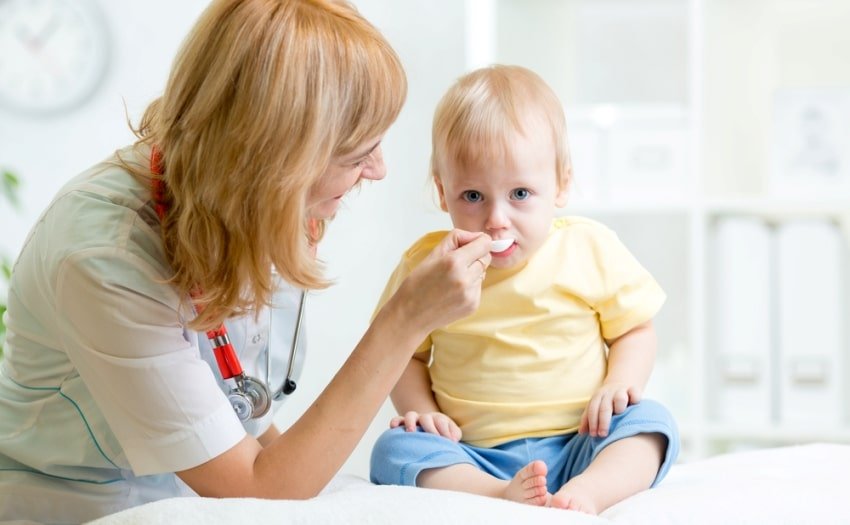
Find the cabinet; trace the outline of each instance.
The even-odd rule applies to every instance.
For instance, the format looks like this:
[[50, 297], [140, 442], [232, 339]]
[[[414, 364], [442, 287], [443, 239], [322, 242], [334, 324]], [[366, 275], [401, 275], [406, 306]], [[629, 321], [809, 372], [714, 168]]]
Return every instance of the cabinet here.
[[844, 29], [850, 18], [850, 3], [839, 0], [467, 0], [467, 66], [471, 68], [494, 62], [522, 64], [540, 73], [556, 91], [565, 105], [575, 174], [572, 198], [564, 213], [592, 216], [613, 228], [668, 292], [668, 302], [656, 320], [660, 352], [647, 394], [661, 399], [675, 412], [683, 433], [684, 457], [694, 458], [734, 449], [819, 441], [850, 441], [850, 352], [848, 348], [848, 236], [850, 225], [850, 37]]

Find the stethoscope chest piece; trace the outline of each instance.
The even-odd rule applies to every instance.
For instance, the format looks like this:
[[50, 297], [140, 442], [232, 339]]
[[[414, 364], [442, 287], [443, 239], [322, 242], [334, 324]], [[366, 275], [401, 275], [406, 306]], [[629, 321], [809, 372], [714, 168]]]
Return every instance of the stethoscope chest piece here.
[[[289, 359], [285, 377], [280, 387], [272, 392], [271, 386], [271, 350], [270, 345], [266, 347], [266, 382], [250, 376], [244, 372], [224, 326], [214, 333], [210, 339], [222, 377], [226, 380], [232, 378], [236, 385], [229, 390], [227, 397], [239, 419], [243, 422], [263, 417], [271, 408], [272, 400], [280, 400], [283, 396], [292, 394], [296, 388], [296, 383], [293, 377], [295, 360], [299, 344], [307, 292], [301, 291], [296, 322], [289, 354]], [[222, 362], [227, 366], [222, 368]]]
[[237, 387], [230, 390], [228, 394], [228, 399], [241, 422], [264, 416], [269, 410], [271, 406], [271, 399], [268, 387], [258, 380], [249, 376], [244, 376], [237, 379]]

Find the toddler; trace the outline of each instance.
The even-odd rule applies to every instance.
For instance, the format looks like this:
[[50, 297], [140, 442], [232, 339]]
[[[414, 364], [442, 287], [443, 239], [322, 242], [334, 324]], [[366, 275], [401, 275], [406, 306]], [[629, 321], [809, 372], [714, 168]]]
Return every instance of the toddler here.
[[[654, 363], [657, 342], [651, 321], [666, 299], [662, 289], [608, 228], [581, 217], [556, 218], [556, 210], [566, 204], [571, 175], [565, 120], [559, 99], [538, 75], [520, 66], [493, 66], [468, 73], [454, 84], [439, 103], [433, 122], [431, 172], [442, 210], [449, 212], [455, 228], [488, 234], [494, 241], [489, 267], [482, 259], [482, 297], [476, 313], [433, 332], [421, 345], [390, 396], [399, 414], [374, 446], [371, 463], [371, 480], [380, 484], [398, 484], [463, 491], [537, 505], [546, 505], [596, 514], [623, 499], [660, 482], [678, 454], [678, 433], [670, 413], [658, 403], [640, 398]], [[382, 295], [381, 306], [447, 232], [433, 232], [422, 237], [405, 254]]]

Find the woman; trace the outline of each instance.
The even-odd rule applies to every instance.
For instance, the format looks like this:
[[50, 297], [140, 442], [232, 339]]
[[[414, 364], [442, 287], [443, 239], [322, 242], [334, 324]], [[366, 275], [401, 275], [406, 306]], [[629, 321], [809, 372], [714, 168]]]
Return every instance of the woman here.
[[[345, 3], [316, 0], [215, 0], [200, 18], [175, 61], [166, 90], [144, 113], [137, 142], [68, 182], [33, 228], [16, 263], [9, 291], [6, 356], [0, 368], [0, 519], [22, 519], [49, 523], [85, 521], [141, 503], [179, 495], [225, 497], [304, 498], [315, 496], [346, 461], [426, 333], [473, 311], [479, 300], [481, 275], [489, 262], [489, 236], [455, 231], [404, 284], [375, 319], [336, 376], [301, 418], [282, 434], [271, 425], [270, 372], [284, 370], [292, 356], [287, 345], [269, 345], [269, 304], [280, 306], [277, 278], [298, 289], [321, 289], [328, 285], [313, 254], [326, 222], [337, 211], [341, 197], [364, 179], [379, 180], [385, 176], [380, 141], [402, 108], [407, 83], [398, 57], [379, 33]], [[294, 323], [298, 305], [289, 295], [283, 313]]]

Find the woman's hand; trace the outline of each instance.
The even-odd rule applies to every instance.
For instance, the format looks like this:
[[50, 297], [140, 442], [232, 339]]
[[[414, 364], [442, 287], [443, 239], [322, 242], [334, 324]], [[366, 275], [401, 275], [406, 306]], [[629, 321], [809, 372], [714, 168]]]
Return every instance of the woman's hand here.
[[448, 416], [440, 412], [421, 413], [414, 411], [409, 411], [402, 416], [395, 416], [390, 422], [390, 427], [395, 428], [403, 425], [407, 432], [411, 432], [416, 431], [417, 425], [421, 427], [423, 431], [445, 437], [455, 442], [461, 441], [462, 433], [458, 425]]
[[605, 383], [592, 396], [582, 415], [579, 429], [579, 433], [588, 433], [593, 437], [604, 437], [608, 435], [611, 420], [614, 415], [622, 413], [630, 405], [637, 404], [641, 398], [641, 393], [639, 387], [618, 383]]
[[391, 300], [407, 312], [406, 318], [412, 323], [418, 323], [421, 330], [426, 334], [472, 313], [478, 308], [484, 274], [491, 261], [490, 248], [492, 239], [486, 234], [455, 229], [446, 236], [405, 280]]

